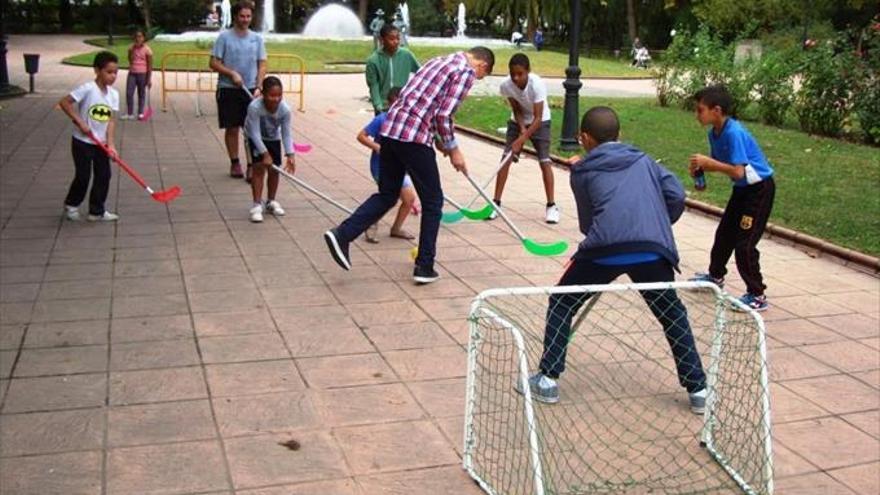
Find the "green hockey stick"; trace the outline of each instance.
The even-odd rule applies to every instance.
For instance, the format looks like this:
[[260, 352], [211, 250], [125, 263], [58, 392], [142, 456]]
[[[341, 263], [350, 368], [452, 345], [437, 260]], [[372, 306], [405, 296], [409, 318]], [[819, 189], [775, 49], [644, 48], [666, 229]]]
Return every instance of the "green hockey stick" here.
[[464, 207], [450, 198], [444, 196], [444, 200], [451, 204], [458, 211], [447, 213], [443, 213], [440, 220], [444, 223], [453, 223], [458, 221], [465, 217], [472, 220], [484, 220], [489, 217], [494, 209], [493, 204], [488, 204], [480, 210], [471, 210]]
[[[463, 207], [457, 207], [457, 211], [451, 212], [444, 212], [441, 218], [441, 221], [448, 224], [457, 222], [466, 217], [473, 220], [485, 220], [491, 213], [494, 209], [494, 202], [489, 202], [482, 210], [469, 210], [470, 206], [481, 196], [477, 194]], [[501, 169], [508, 165], [511, 162], [515, 162], [520, 159], [510, 150], [503, 154], [498, 166], [495, 171], [485, 183], [482, 188], [483, 190], [490, 185], [492, 181], [496, 178]]]
[[[531, 239], [525, 237], [522, 232], [518, 229], [499, 206], [494, 205], [494, 209], [520, 240], [526, 251], [532, 254], [540, 256], [557, 256], [562, 254], [568, 250], [568, 243], [564, 241], [549, 244], [539, 243]], [[470, 183], [485, 200], [492, 206], [493, 204], [488, 196], [470, 176], [466, 174], [464, 175]]]

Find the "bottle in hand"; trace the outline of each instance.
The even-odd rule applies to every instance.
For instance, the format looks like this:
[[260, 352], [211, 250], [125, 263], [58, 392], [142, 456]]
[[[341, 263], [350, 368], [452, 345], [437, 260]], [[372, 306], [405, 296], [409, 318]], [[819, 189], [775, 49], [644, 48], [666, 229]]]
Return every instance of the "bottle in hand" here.
[[702, 168], [698, 168], [695, 172], [693, 178], [694, 182], [694, 186], [697, 191], [701, 191], [705, 190], [707, 186], [705, 174], [704, 170]]

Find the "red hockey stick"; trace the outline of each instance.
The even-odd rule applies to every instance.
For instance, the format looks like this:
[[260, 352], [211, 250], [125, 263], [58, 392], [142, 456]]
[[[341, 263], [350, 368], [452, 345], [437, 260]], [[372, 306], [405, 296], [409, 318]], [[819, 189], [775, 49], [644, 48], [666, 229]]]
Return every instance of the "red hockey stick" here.
[[181, 192], [180, 186], [174, 186], [167, 190], [161, 191], [153, 191], [139, 174], [127, 164], [116, 154], [111, 151], [107, 145], [102, 142], [97, 138], [92, 131], [89, 131], [89, 136], [94, 143], [100, 148], [114, 161], [136, 182], [148, 192], [154, 200], [163, 203], [167, 203], [175, 199]]

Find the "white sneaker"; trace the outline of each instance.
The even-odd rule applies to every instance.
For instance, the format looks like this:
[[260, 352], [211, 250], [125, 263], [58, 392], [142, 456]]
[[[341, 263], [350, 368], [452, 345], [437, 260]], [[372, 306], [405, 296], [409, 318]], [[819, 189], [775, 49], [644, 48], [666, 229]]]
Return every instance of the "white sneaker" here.
[[136, 117], [132, 114], [124, 114], [119, 117], [120, 120], [134, 120], [135, 118]]
[[73, 207], [71, 206], [65, 205], [64, 210], [64, 214], [66, 219], [70, 221], [80, 221], [81, 217], [80, 213], [77, 207]]
[[557, 205], [553, 205], [546, 208], [545, 221], [549, 224], [555, 224], [559, 223], [560, 219], [560, 211]]
[[249, 214], [249, 218], [251, 222], [258, 223], [263, 222], [264, 218], [263, 217], [263, 205], [255, 205], [250, 209]]
[[270, 214], [277, 216], [285, 216], [285, 211], [277, 200], [272, 200], [267, 203], [266, 207], [266, 211]]
[[88, 221], [93, 222], [110, 222], [117, 221], [120, 217], [116, 214], [108, 211], [105, 211], [102, 215], [98, 215], [88, 214]]
[[[144, 114], [142, 113], [137, 115], [137, 120], [143, 120], [144, 116]], [[132, 118], [133, 120], [133, 117]]]

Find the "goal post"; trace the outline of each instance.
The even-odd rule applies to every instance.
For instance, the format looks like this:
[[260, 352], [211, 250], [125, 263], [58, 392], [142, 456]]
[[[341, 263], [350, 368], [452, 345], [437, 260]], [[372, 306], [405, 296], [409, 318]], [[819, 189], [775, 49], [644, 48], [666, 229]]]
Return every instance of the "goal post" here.
[[[475, 297], [470, 311], [463, 466], [485, 492], [496, 495], [577, 495], [593, 493], [736, 493], [769, 494], [773, 492], [769, 394], [764, 324], [759, 315], [706, 281], [665, 283], [490, 289]], [[528, 377], [546, 365], [554, 339], [544, 340], [549, 321], [557, 321], [562, 303], [571, 304], [561, 308], [572, 331], [548, 334], [561, 341], [564, 370], [558, 376], [559, 402], [552, 404], [541, 402], [529, 390]], [[706, 407], [702, 416], [691, 413], [683, 375], [682, 342], [699, 355], [705, 375]], [[679, 301], [684, 311], [673, 312], [657, 295]], [[675, 333], [673, 327], [688, 331]]]

